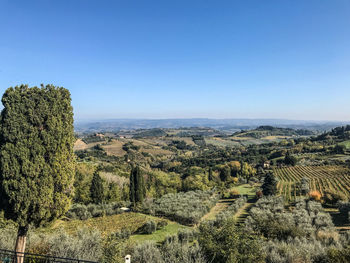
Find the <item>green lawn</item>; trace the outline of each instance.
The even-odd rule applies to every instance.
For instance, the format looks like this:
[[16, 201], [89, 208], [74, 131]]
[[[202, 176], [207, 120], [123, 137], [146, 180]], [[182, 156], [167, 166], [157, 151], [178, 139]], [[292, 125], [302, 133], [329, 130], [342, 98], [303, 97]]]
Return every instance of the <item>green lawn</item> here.
[[248, 195], [250, 197], [254, 197], [256, 194], [256, 187], [253, 186], [253, 187], [248, 184], [244, 184], [242, 185], [236, 186], [231, 188], [230, 190], [234, 190], [238, 191], [240, 195]]

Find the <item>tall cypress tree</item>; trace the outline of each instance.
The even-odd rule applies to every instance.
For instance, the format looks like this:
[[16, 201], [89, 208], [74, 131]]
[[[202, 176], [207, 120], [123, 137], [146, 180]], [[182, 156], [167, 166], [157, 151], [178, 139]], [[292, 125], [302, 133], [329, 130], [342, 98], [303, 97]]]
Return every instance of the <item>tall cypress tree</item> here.
[[130, 173], [130, 180], [129, 195], [130, 201], [133, 205], [134, 207], [135, 205], [135, 185], [136, 181], [134, 176], [135, 172], [135, 168], [133, 166], [132, 169]]
[[[73, 185], [75, 170], [75, 160], [73, 150], [74, 139], [73, 122], [73, 112], [69, 90], [51, 85], [30, 88], [25, 85], [7, 89], [2, 98], [3, 108], [0, 119], [0, 202], [6, 218], [14, 220], [19, 225], [16, 247], [16, 252], [25, 252], [26, 238], [29, 225], [39, 226], [46, 222], [50, 222], [64, 214], [69, 208], [73, 192]], [[23, 262], [23, 258], [19, 258], [18, 262]]]
[[144, 178], [139, 167], [140, 166], [137, 166], [132, 168], [130, 175], [130, 202], [134, 205], [132, 206], [136, 206], [137, 203], [141, 203], [144, 199], [146, 192], [145, 184], [144, 182]]
[[212, 167], [209, 167], [208, 178], [209, 181], [212, 181], [213, 179], [213, 172]]
[[94, 202], [92, 203], [98, 204], [103, 202], [104, 200], [104, 194], [103, 183], [102, 179], [99, 174], [98, 171], [96, 171], [93, 176], [90, 189], [91, 199]]

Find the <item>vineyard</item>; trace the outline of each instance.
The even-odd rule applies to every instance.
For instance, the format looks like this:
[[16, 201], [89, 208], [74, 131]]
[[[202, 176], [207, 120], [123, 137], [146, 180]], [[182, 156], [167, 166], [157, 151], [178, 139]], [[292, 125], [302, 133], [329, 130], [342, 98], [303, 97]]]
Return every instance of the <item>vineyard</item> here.
[[304, 177], [308, 177], [310, 181], [310, 191], [316, 190], [320, 192], [323, 196], [324, 191], [330, 189], [338, 191], [336, 192], [341, 192], [350, 198], [350, 169], [340, 166], [296, 166], [294, 167], [275, 168], [274, 173], [279, 179], [278, 187], [279, 195], [284, 196], [286, 201], [295, 201], [296, 197], [301, 196], [300, 185], [300, 180]]

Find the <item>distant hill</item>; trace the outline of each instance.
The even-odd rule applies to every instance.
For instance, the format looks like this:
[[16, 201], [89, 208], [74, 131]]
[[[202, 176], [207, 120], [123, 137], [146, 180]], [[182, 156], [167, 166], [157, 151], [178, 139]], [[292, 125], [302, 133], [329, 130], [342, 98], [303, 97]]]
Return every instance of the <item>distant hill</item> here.
[[269, 136], [310, 136], [315, 134], [315, 132], [311, 130], [303, 129], [282, 128], [270, 126], [260, 126], [255, 129], [237, 132], [232, 135], [232, 136], [239, 137], [249, 137], [257, 139], [260, 139]]
[[271, 126], [284, 128], [301, 129], [311, 130], [321, 132], [330, 130], [335, 127], [345, 125], [350, 123], [340, 122], [314, 121], [291, 120], [277, 119], [218, 119], [196, 118], [191, 119], [114, 119], [106, 120], [84, 121], [75, 121], [75, 129], [77, 133], [117, 132], [123, 130], [149, 129], [158, 128], [170, 128], [193, 127], [208, 127], [231, 134], [238, 131], [243, 130], [254, 129], [260, 126]]

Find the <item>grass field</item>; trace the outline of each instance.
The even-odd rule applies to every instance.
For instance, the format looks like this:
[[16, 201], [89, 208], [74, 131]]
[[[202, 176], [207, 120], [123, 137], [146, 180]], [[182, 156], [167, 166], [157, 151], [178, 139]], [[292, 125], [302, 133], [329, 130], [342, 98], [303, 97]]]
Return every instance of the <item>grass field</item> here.
[[126, 152], [122, 149], [122, 147], [124, 144], [125, 143], [119, 140], [113, 139], [111, 142], [106, 145], [104, 145], [102, 146], [108, 155], [121, 156], [125, 155]]
[[248, 195], [248, 197], [254, 197], [256, 194], [256, 187], [252, 187], [251, 185], [247, 184], [242, 184], [244, 185], [240, 185], [232, 188], [229, 190], [234, 190], [238, 192], [239, 192], [240, 195]]
[[297, 197], [301, 195], [299, 188], [299, 183], [302, 177], [308, 177], [310, 180], [310, 189], [319, 191], [322, 195], [326, 189], [331, 189], [340, 192], [350, 197], [350, 169], [340, 166], [297, 166], [293, 167], [278, 168], [274, 169], [274, 173], [279, 179], [278, 187], [279, 195], [283, 195], [287, 201], [293, 201]]

